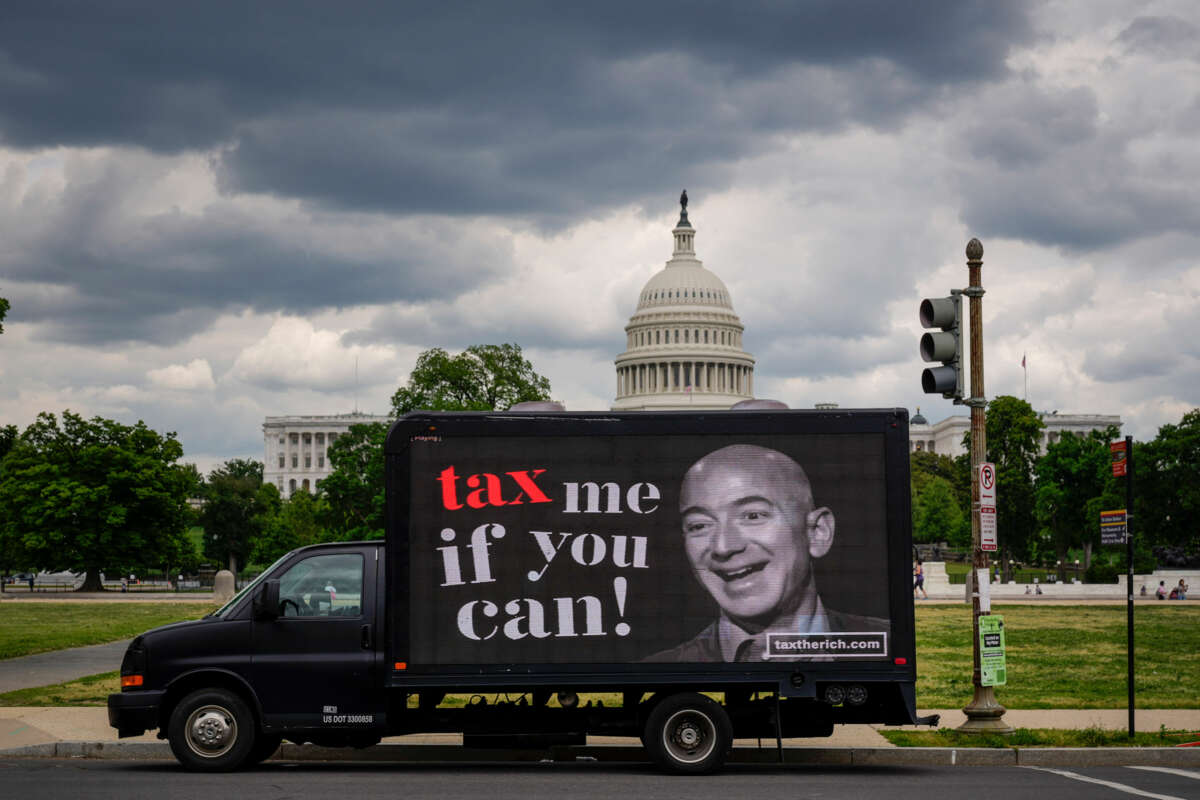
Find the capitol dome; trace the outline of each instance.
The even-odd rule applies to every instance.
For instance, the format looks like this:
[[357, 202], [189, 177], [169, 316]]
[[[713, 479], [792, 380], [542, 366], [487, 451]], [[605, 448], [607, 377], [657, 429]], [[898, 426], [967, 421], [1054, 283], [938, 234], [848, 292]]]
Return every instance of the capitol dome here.
[[675, 250], [663, 269], [650, 278], [639, 294], [637, 308], [626, 327], [627, 349], [616, 358], [618, 384], [613, 410], [724, 409], [753, 396], [753, 357], [742, 349], [743, 326], [734, 311], [728, 289], [717, 275], [705, 268], [694, 252], [695, 231], [688, 219], [686, 191], [681, 196], [681, 217], [673, 231]]

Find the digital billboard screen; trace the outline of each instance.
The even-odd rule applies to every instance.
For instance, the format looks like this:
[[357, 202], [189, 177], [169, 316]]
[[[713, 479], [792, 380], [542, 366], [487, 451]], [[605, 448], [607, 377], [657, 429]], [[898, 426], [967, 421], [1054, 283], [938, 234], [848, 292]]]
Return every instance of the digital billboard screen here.
[[486, 436], [413, 435], [403, 451], [408, 595], [406, 656], [412, 665], [587, 664], [886, 660], [892, 646], [889, 613], [887, 482], [884, 433]]

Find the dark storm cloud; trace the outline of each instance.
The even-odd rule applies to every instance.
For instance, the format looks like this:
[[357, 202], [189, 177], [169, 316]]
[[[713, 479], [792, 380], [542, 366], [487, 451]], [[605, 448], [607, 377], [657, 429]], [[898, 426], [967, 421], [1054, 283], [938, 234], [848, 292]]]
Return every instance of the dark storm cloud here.
[[299, 195], [344, 208], [550, 214], [682, 183], [689, 165], [711, 165], [743, 154], [755, 144], [748, 131], [831, 128], [851, 123], [883, 124], [933, 97], [940, 88], [1004, 76], [1007, 51], [1031, 36], [1023, 4], [949, 1], [923, 4], [919, 14], [901, 3], [761, 3], [448, 3], [444, 4], [206, 3], [7, 4], [0, 44], [0, 141], [16, 147], [111, 144], [142, 146], [157, 151], [223, 148], [222, 183], [228, 189]]
[[1117, 352], [1089, 351], [1085, 356], [1082, 366], [1085, 373], [1098, 381], [1117, 382], [1167, 376], [1179, 369], [1179, 358], [1174, 354], [1157, 349], [1137, 348], [1123, 345]]
[[580, 325], [576, 318], [568, 316], [556, 317], [519, 313], [498, 314], [481, 317], [471, 309], [437, 303], [387, 309], [377, 314], [364, 328], [348, 332], [341, 337], [344, 346], [387, 344], [399, 341], [417, 343], [423, 347], [437, 346], [454, 350], [483, 342], [516, 341], [526, 348], [596, 350], [611, 355], [622, 348], [622, 338], [617, 327], [593, 327]]
[[[801, 376], [814, 380], [854, 376], [868, 371], [882, 364], [916, 360], [911, 357], [917, 352], [916, 342], [894, 336], [870, 339], [812, 335], [769, 337], [759, 332], [752, 337], [747, 333], [747, 348], [755, 356], [760, 376], [791, 378]], [[759, 341], [763, 344], [762, 350], [754, 347]]]
[[[311, 214], [280, 220], [255, 210], [222, 203], [191, 214], [172, 209], [139, 214], [130, 210], [144, 193], [152, 195], [169, 164], [143, 155], [113, 156], [101, 164], [67, 164], [69, 190], [52, 199], [8, 205], [0, 227], [5, 246], [0, 252], [0, 272], [9, 282], [7, 292], [20, 308], [22, 322], [49, 322], [48, 338], [77, 343], [143, 340], [169, 345], [207, 327], [219, 312], [248, 308], [300, 312], [402, 299], [417, 301], [453, 295], [468, 281], [485, 281], [511, 265], [505, 245], [467, 239], [450, 226], [429, 222], [421, 233], [372, 224], [373, 220]], [[378, 239], [370, 249], [360, 246], [356, 239]], [[59, 287], [52, 291], [35, 291], [34, 286]]]
[[965, 135], [970, 152], [977, 157], [990, 160], [1002, 168], [1020, 167], [1043, 161], [1063, 151], [1089, 141], [1095, 136], [1099, 109], [1095, 94], [1090, 88], [1078, 87], [1062, 90], [1043, 91], [1032, 85], [1018, 84], [996, 92], [998, 96], [987, 104], [988, 117], [970, 126]]
[[1200, 59], [1200, 30], [1193, 23], [1177, 17], [1163, 16], [1144, 16], [1136, 19], [1118, 35], [1117, 41], [1126, 46], [1129, 51], [1164, 56], [1177, 56], [1195, 59]]

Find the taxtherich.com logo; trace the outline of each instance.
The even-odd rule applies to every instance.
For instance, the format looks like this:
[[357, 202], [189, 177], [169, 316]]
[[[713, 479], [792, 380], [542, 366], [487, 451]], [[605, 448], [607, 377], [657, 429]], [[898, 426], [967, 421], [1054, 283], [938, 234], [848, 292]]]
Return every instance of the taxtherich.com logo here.
[[832, 657], [883, 657], [887, 655], [887, 632], [855, 632], [851, 633], [767, 633], [767, 648], [763, 658]]

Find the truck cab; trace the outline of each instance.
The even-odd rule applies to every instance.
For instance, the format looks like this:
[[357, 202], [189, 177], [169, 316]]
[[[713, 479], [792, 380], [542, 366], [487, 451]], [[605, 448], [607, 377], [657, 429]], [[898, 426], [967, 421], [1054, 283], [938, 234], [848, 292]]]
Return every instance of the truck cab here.
[[378, 741], [386, 726], [379, 627], [382, 616], [383, 544], [362, 542], [313, 546], [288, 553], [221, 608], [202, 619], [157, 628], [139, 636], [129, 646], [121, 666], [122, 692], [109, 697], [109, 721], [123, 737], [157, 728], [182, 764], [198, 769], [217, 769], [263, 760], [276, 750], [286, 732], [289, 738], [329, 745], [367, 746]]

